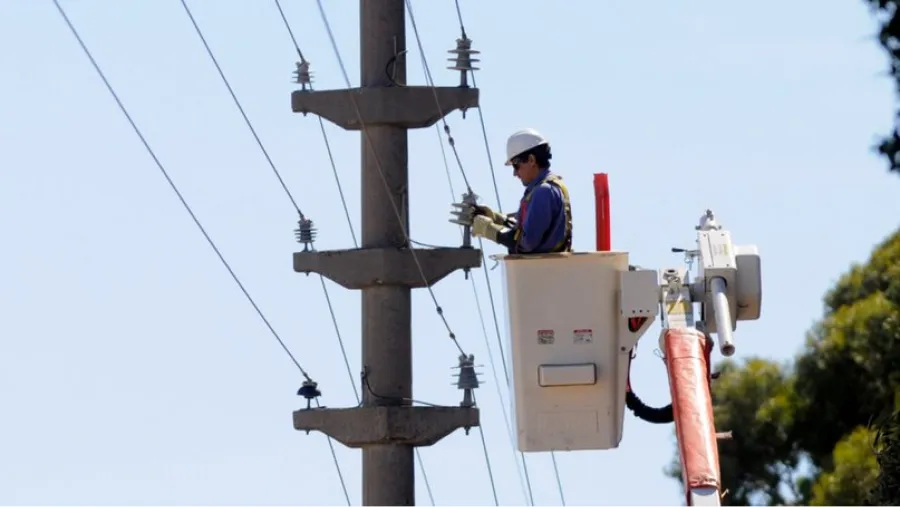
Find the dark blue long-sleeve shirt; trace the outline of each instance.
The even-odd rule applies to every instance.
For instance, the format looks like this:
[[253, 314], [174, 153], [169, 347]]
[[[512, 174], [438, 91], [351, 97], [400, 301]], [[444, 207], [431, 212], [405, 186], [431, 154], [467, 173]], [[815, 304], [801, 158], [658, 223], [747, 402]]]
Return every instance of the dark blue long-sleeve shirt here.
[[520, 216], [517, 228], [523, 231], [517, 243], [515, 239], [516, 228], [501, 234], [500, 243], [509, 248], [510, 253], [548, 253], [565, 238], [566, 220], [564, 209], [564, 199], [560, 189], [548, 183], [542, 183], [549, 174], [549, 170], [543, 170], [538, 174], [537, 178], [526, 187], [523, 198], [533, 191], [525, 213], [525, 220]]

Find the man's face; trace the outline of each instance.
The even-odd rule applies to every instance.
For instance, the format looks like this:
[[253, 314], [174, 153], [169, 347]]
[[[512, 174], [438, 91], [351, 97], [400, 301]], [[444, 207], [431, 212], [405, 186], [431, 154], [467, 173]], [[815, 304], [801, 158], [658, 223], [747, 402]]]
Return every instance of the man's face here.
[[530, 183], [537, 177], [539, 170], [533, 155], [529, 155], [526, 157], [518, 157], [512, 160], [512, 165], [515, 176], [522, 182], [523, 186], [526, 186]]

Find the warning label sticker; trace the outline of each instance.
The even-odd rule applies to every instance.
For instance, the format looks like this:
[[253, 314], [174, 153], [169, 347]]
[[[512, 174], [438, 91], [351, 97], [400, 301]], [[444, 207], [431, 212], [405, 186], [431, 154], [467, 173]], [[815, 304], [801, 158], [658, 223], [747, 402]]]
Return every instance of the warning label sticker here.
[[574, 343], [593, 343], [593, 333], [591, 329], [577, 329], [573, 331], [573, 339]]
[[555, 334], [553, 330], [539, 330], [537, 334], [538, 343], [542, 345], [553, 344], [555, 341]]

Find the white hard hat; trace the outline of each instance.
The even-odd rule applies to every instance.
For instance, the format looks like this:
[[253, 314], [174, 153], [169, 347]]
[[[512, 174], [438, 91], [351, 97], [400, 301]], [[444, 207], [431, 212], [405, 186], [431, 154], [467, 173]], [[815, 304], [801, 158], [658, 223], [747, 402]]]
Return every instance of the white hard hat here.
[[530, 127], [513, 133], [508, 139], [507, 144], [507, 160], [505, 165], [512, 165], [512, 159], [521, 154], [538, 146], [547, 144], [549, 142], [540, 133]]

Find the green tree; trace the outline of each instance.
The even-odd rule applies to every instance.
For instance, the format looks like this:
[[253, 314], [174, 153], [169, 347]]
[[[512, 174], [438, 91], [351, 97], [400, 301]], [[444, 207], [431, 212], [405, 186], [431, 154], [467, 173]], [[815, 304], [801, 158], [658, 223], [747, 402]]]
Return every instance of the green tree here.
[[867, 505], [878, 478], [878, 465], [874, 451], [875, 432], [869, 428], [859, 427], [840, 441], [834, 448], [832, 460], [834, 464], [833, 468], [820, 474], [813, 486], [809, 505], [818, 506], [841, 505]]
[[[852, 266], [826, 295], [824, 316], [808, 333], [805, 345], [790, 364], [783, 365], [753, 357], [739, 365], [729, 360], [716, 367], [722, 374], [711, 384], [718, 431], [732, 431], [733, 439], [719, 444], [722, 486], [727, 492], [723, 505], [826, 505], [863, 503], [873, 490], [895, 491], [884, 485], [897, 478], [876, 461], [876, 446], [882, 461], [897, 454], [900, 449], [886, 445], [900, 434], [896, 427], [899, 416], [880, 424], [884, 413], [900, 408], [895, 401], [900, 399], [900, 229], [875, 248], [866, 264]], [[677, 461], [667, 472], [680, 479]]]
[[[878, 38], [882, 47], [888, 54], [890, 65], [890, 74], [894, 80], [896, 89], [900, 92], [900, 17], [898, 17], [898, 2], [894, 0], [865, 0], [875, 14], [879, 21], [880, 27]], [[894, 111], [894, 128], [892, 133], [885, 138], [878, 147], [878, 151], [888, 159], [889, 170], [900, 173], [900, 132], [897, 131], [900, 124], [900, 111]]]
[[900, 410], [895, 410], [878, 431], [875, 441], [877, 448], [876, 458], [879, 470], [875, 486], [872, 491], [872, 504], [877, 505], [889, 505], [893, 506], [900, 505]]

